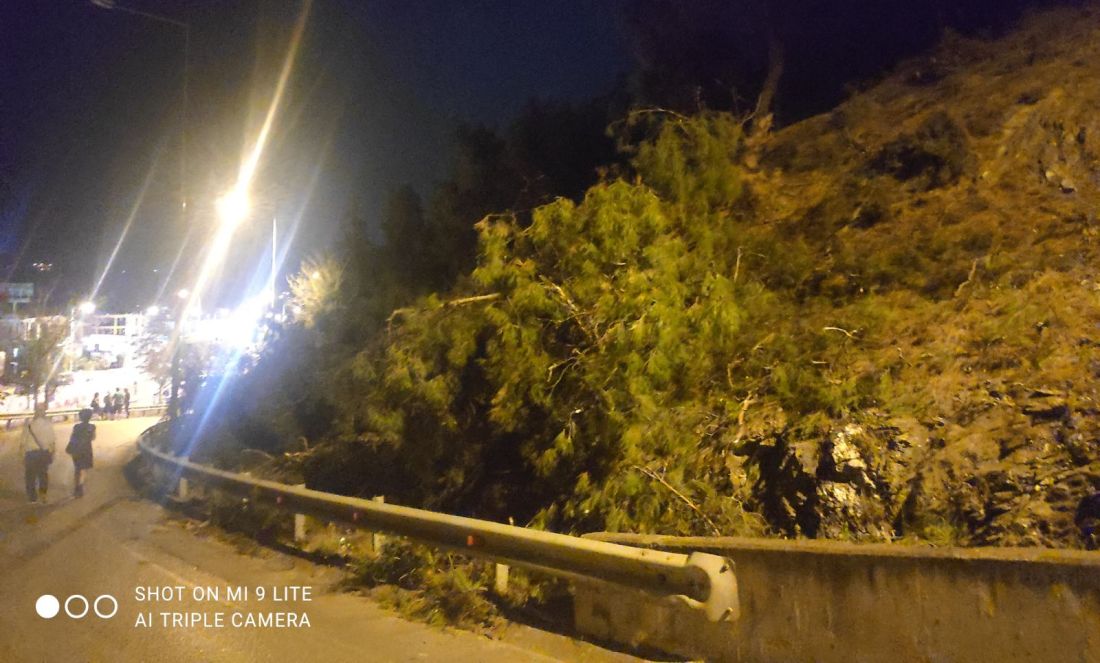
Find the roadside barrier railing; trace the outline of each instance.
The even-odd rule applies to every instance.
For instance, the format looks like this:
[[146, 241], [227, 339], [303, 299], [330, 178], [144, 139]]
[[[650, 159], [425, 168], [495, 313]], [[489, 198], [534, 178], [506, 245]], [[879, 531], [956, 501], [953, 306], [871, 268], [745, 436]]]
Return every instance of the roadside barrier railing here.
[[511, 565], [519, 566], [582, 582], [587, 579], [609, 582], [672, 598], [703, 612], [710, 621], [731, 621], [739, 617], [737, 584], [733, 562], [721, 556], [696, 552], [688, 554], [662, 552], [577, 537], [345, 496], [250, 477], [201, 465], [151, 447], [146, 430], [139, 440], [139, 451], [154, 462], [174, 468], [179, 479], [196, 482], [253, 500], [272, 504], [287, 511], [408, 537], [437, 547], [449, 549]]
[[[130, 418], [162, 415], [166, 412], [167, 405], [144, 405], [130, 407]], [[47, 417], [53, 421], [62, 421], [75, 420], [80, 411], [85, 408], [70, 408], [72, 409], [51, 410], [47, 411]], [[6, 428], [10, 429], [16, 424], [31, 417], [33, 412], [21, 412], [17, 413], [0, 413], [0, 422], [4, 422]]]

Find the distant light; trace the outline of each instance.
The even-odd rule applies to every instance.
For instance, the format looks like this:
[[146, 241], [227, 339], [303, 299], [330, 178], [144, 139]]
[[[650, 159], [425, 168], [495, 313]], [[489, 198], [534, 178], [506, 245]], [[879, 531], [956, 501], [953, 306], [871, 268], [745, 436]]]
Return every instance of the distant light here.
[[180, 299], [186, 299], [188, 298], [190, 294], [188, 290], [186, 289], [182, 289], [177, 292], [177, 297]]
[[319, 270], [315, 270], [311, 273], [310, 278], [315, 280], [320, 278], [321, 274]]
[[217, 210], [222, 222], [232, 227], [240, 222], [249, 215], [251, 204], [247, 193], [243, 188], [237, 187], [222, 196], [217, 202]]
[[79, 306], [79, 310], [82, 315], [88, 315], [92, 314], [96, 310], [96, 306], [94, 302], [90, 301], [84, 301]]
[[151, 305], [146, 309], [145, 314], [149, 317], [156, 317], [160, 312], [160, 307], [155, 305]]

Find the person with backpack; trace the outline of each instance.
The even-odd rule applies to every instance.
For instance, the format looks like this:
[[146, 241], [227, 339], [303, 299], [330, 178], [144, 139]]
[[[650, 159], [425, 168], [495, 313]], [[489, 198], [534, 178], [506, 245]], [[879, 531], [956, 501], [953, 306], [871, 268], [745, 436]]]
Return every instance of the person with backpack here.
[[93, 415], [98, 417], [101, 416], [102, 408], [99, 397], [99, 392], [96, 392], [93, 397], [89, 407], [93, 410]]
[[23, 427], [20, 443], [24, 458], [26, 491], [29, 502], [33, 503], [37, 502], [46, 503], [48, 487], [48, 471], [54, 455], [56, 444], [52, 423], [46, 416], [46, 404], [40, 403], [35, 406], [34, 415]]
[[74, 497], [84, 497], [84, 473], [93, 467], [93, 450], [92, 443], [96, 436], [96, 426], [91, 423], [92, 415], [92, 410], [85, 408], [79, 412], [80, 423], [74, 425], [68, 444], [65, 450], [72, 458], [74, 466]]

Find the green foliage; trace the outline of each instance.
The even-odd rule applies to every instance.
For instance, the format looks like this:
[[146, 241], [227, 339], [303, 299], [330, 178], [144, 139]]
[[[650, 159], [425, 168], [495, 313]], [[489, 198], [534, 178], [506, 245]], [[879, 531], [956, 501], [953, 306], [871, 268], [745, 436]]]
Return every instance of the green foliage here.
[[658, 191], [667, 201], [689, 206], [693, 211], [721, 208], [734, 203], [741, 194], [742, 186], [740, 169], [735, 159], [742, 139], [742, 125], [732, 115], [719, 113], [710, 113], [689, 119], [670, 114], [661, 121], [655, 139], [643, 143], [638, 147], [633, 163], [645, 182]]
[[[354, 415], [363, 433], [399, 446], [416, 484], [424, 486], [421, 502], [447, 509], [529, 520], [539, 527], [637, 529], [690, 533], [761, 530], [760, 522], [747, 515], [721, 457], [730, 442], [739, 399], [773, 379], [756, 347], [785, 305], [757, 281], [738, 274], [737, 244], [742, 228], [730, 220], [726, 209], [737, 201], [735, 145], [722, 147], [737, 131], [731, 119], [715, 115], [664, 127], [654, 149], [639, 150], [643, 173], [686, 197], [671, 203], [646, 185], [612, 182], [592, 187], [579, 205], [563, 199], [534, 210], [529, 226], [510, 216], [491, 217], [480, 224], [479, 262], [470, 285], [496, 298], [474, 297], [443, 302], [431, 296], [399, 316], [384, 348], [360, 353], [353, 388], [366, 396]], [[721, 160], [722, 178], [694, 177], [690, 171]], [[709, 201], [705, 205], [685, 204], [693, 196]], [[647, 467], [656, 458], [668, 460], [667, 466]]]
[[[802, 238], [784, 238], [736, 217], [743, 181], [737, 161], [740, 125], [727, 115], [661, 120], [652, 139], [634, 151], [640, 182], [610, 181], [591, 187], [579, 204], [564, 198], [534, 209], [529, 218], [508, 214], [488, 216], [478, 224], [478, 265], [449, 299], [430, 294], [381, 318], [369, 312], [366, 261], [373, 249], [361, 241], [339, 268], [333, 260], [310, 263], [292, 283], [303, 327], [287, 332], [313, 338], [312, 384], [322, 386], [336, 423], [315, 431], [329, 441], [311, 454], [304, 473], [312, 484], [359, 494], [380, 493], [425, 507], [571, 531], [603, 529], [689, 534], [762, 533], [767, 525], [752, 509], [752, 486], [745, 468], [732, 460], [744, 438], [746, 409], [763, 399], [779, 410], [836, 417], [867, 403], [878, 386], [874, 371], [847, 373], [842, 369], [855, 338], [822, 329], [833, 321], [811, 320], [796, 298], [814, 259]], [[271, 396], [298, 413], [309, 393], [287, 402], [282, 394]], [[300, 394], [299, 375], [286, 374], [287, 391]], [[299, 415], [283, 429], [302, 431], [304, 419]], [[417, 208], [410, 197], [403, 209], [411, 217]]]
[[459, 625], [476, 628], [491, 627], [498, 617], [497, 608], [486, 596], [491, 577], [489, 565], [484, 562], [470, 561], [449, 553], [440, 553], [430, 548], [403, 540], [389, 542], [381, 551], [370, 554], [357, 561], [353, 568], [353, 575], [357, 583], [372, 587], [383, 585], [393, 588], [378, 596], [402, 613], [439, 625]]

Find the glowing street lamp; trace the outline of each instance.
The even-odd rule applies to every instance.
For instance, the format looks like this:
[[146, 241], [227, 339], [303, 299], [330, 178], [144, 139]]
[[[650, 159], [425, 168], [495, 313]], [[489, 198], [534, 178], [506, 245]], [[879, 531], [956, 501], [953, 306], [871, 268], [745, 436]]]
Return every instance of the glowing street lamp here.
[[95, 312], [96, 306], [94, 302], [90, 301], [85, 301], [80, 304], [78, 308], [79, 312], [83, 315], [90, 315]]
[[156, 317], [160, 312], [160, 307], [156, 305], [151, 305], [146, 309], [145, 313], [147, 317]]
[[233, 228], [248, 216], [251, 209], [251, 203], [247, 191], [243, 188], [238, 186], [219, 198], [217, 202], [217, 211], [222, 223], [229, 228]]

